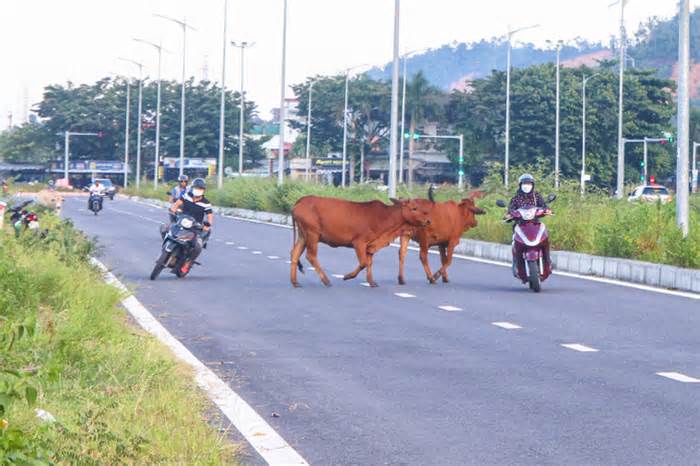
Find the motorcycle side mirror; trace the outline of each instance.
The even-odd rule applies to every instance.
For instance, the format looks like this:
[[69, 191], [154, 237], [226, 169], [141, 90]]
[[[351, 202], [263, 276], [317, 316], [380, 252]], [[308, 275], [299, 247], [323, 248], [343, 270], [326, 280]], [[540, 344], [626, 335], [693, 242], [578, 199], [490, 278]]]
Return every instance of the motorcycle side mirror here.
[[551, 194], [547, 197], [547, 201], [550, 203], [554, 201], [557, 197], [556, 194]]
[[504, 208], [506, 207], [505, 201], [500, 199], [496, 201], [496, 205], [499, 207]]

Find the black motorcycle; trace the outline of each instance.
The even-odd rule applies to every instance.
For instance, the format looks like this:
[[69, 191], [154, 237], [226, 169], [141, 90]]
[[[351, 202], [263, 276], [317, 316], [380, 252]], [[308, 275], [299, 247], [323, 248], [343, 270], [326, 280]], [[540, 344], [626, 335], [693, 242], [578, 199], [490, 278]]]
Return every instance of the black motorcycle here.
[[161, 256], [157, 259], [150, 276], [150, 280], [155, 280], [164, 268], [172, 269], [178, 278], [183, 278], [189, 273], [190, 267], [183, 271], [183, 267], [191, 258], [194, 248], [194, 244], [198, 234], [202, 236], [205, 241], [209, 233], [201, 233], [203, 225], [196, 221], [192, 216], [180, 214], [168, 229], [164, 224], [161, 228], [161, 235], [163, 239]]
[[95, 214], [93, 215], [98, 215], [98, 212], [102, 210], [103, 204], [103, 195], [94, 193], [91, 193], [89, 199], [88, 205], [90, 210]]

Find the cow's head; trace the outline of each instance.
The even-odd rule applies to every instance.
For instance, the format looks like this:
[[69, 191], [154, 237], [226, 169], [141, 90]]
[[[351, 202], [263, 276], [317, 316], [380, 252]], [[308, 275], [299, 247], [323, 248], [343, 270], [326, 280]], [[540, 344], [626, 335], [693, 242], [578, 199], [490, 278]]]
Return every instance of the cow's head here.
[[434, 203], [428, 200], [422, 199], [413, 199], [407, 200], [401, 199], [397, 200], [392, 198], [391, 201], [394, 205], [401, 208], [402, 216], [406, 223], [413, 226], [426, 226], [431, 224], [431, 216]]
[[476, 206], [471, 196], [462, 200], [459, 205], [462, 215], [465, 229], [476, 227], [478, 223], [475, 216], [478, 215], [482, 215], [486, 213], [484, 210]]

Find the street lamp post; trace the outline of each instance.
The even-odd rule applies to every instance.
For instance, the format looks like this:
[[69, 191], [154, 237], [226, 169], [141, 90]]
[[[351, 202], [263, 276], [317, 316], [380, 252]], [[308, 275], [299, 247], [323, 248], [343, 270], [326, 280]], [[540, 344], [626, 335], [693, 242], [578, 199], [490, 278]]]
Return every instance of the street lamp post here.
[[305, 176], [305, 181], [308, 182], [309, 181], [310, 161], [310, 151], [311, 129], [311, 119], [312, 93], [314, 81], [312, 79], [309, 83], [308, 94], [307, 117], [307, 126], [306, 149]]
[[562, 42], [558, 40], [556, 47], [556, 96], [555, 139], [555, 189], [559, 190], [560, 178], [560, 54]]
[[143, 64], [127, 58], [120, 57], [120, 60], [132, 63], [138, 67], [139, 71], [139, 83], [138, 106], [138, 113], [137, 142], [135, 183], [137, 191], [140, 187], [141, 152], [142, 115], [142, 104], [143, 82]]
[[693, 146], [692, 169], [692, 192], [697, 194], [698, 190], [698, 177], [699, 175], [697, 165], [697, 149], [700, 143], [696, 142], [693, 142]]
[[343, 119], [343, 136], [342, 159], [341, 187], [345, 187], [346, 183], [346, 170], [347, 148], [347, 135], [348, 113], [348, 99], [349, 77], [350, 69], [347, 68], [345, 78], [344, 104]]
[[226, 85], [225, 81], [226, 75], [226, 62], [227, 40], [227, 24], [228, 0], [224, 0], [224, 7], [223, 31], [222, 64], [221, 94], [220, 99], [220, 114], [219, 137], [219, 147], [217, 173], [217, 186], [220, 190], [223, 186], [224, 162], [225, 125], [225, 105]]
[[585, 174], [586, 166], [586, 85], [588, 81], [600, 75], [597, 73], [587, 77], [583, 75], [582, 84], [582, 135], [581, 158], [581, 168], [580, 187], [581, 195], [584, 195], [585, 191], [586, 173]]
[[186, 67], [186, 32], [188, 28], [195, 30], [192, 26], [187, 23], [186, 19], [179, 20], [163, 15], [155, 14], [155, 16], [168, 20], [181, 26], [183, 36], [182, 59], [182, 73], [181, 77], [182, 81], [181, 94], [181, 110], [180, 133], [180, 143], [179, 166], [179, 175], [184, 174], [184, 156], [185, 134], [185, 89], [186, 83], [185, 79]]
[[241, 63], [240, 96], [239, 132], [239, 155], [238, 168], [239, 176], [242, 175], [244, 166], [243, 162], [244, 144], [245, 146], [244, 133], [245, 105], [244, 84], [245, 72], [244, 53], [246, 48], [254, 46], [254, 42], [249, 43], [244, 41], [239, 44], [232, 40], [231, 45], [241, 49]]
[[401, 115], [401, 119], [399, 153], [399, 161], [398, 182], [403, 184], [403, 166], [404, 156], [405, 122], [406, 89], [407, 87], [407, 62], [410, 54], [405, 54], [403, 60], [403, 75], [402, 92]]
[[524, 27], [514, 30], [508, 28], [507, 37], [507, 59], [506, 82], [506, 105], [505, 128], [505, 151], [504, 182], [505, 187], [507, 190], [509, 183], [509, 146], [510, 124], [510, 85], [511, 63], [511, 39], [514, 34], [521, 31], [538, 27], [540, 25], [533, 25], [531, 26]]
[[64, 131], [64, 177], [67, 187], [70, 183], [69, 178], [70, 137], [73, 136], [96, 136], [101, 137], [101, 133], [89, 132], [78, 132]]
[[144, 43], [153, 47], [157, 50], [158, 54], [157, 97], [156, 120], [155, 145], [154, 166], [154, 176], [153, 180], [154, 184], [154, 189], [157, 189], [158, 185], [159, 154], [160, 140], [160, 128], [161, 106], [161, 72], [162, 54], [163, 48], [161, 44], [157, 44], [144, 40], [135, 38], [134, 40], [138, 42]]
[[129, 156], [129, 128], [130, 106], [130, 82], [128, 76], [126, 79], [126, 100], [125, 123], [125, 135], [124, 158], [124, 188], [128, 188], [128, 178]]
[[623, 128], [623, 85], [624, 75], [625, 53], [624, 9], [628, 0], [618, 0], [610, 5], [620, 4], [620, 32], [619, 55], [619, 67], [618, 124], [618, 147], [617, 170], [617, 190], [616, 197], [621, 200], [624, 195], [624, 151]]
[[689, 60], [690, 56], [689, 31], [689, 0], [679, 0], [679, 36], [678, 59], [679, 67], [677, 93], [677, 156], [676, 179], [676, 216], [677, 224], [682, 233], [683, 237], [687, 237], [689, 232], [689, 191], [688, 168], [689, 142]]
[[393, 51], [392, 84], [391, 112], [390, 147], [389, 170], [389, 197], [395, 197], [396, 193], [397, 175], [396, 171], [397, 165], [397, 134], [398, 126], [397, 122], [398, 112], [398, 89], [399, 67], [399, 41], [400, 19], [400, 0], [395, 0], [394, 11], [394, 28]]
[[278, 158], [278, 185], [282, 185], [284, 181], [284, 142], [285, 120], [285, 101], [286, 79], [286, 51], [287, 29], [287, 0], [283, 0], [283, 26], [281, 72], [281, 84], [280, 107], [279, 149]]

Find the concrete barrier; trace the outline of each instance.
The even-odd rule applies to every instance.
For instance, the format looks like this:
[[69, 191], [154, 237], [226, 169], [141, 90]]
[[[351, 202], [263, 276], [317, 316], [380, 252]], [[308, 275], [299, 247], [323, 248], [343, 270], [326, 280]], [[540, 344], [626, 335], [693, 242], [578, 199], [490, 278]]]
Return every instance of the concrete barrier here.
[[[567, 251], [552, 251], [552, 259], [555, 270], [586, 275], [596, 276], [657, 287], [700, 293], [700, 269], [688, 269], [672, 266], [619, 258], [597, 256]], [[466, 239], [462, 239], [455, 249], [455, 253], [462, 255], [500, 262], [511, 263], [511, 246], [502, 244]], [[215, 213], [251, 220], [292, 226], [292, 220], [290, 215], [257, 211], [237, 208], [215, 207]], [[167, 202], [140, 198], [133, 196], [129, 198], [138, 201], [146, 201], [159, 206], [170, 206]]]

